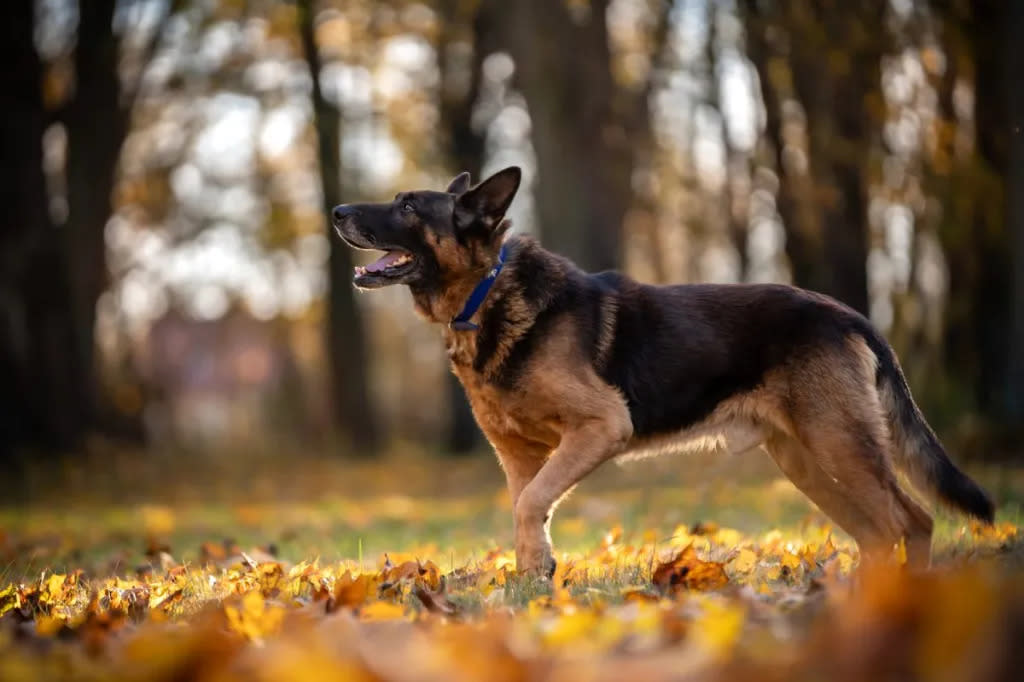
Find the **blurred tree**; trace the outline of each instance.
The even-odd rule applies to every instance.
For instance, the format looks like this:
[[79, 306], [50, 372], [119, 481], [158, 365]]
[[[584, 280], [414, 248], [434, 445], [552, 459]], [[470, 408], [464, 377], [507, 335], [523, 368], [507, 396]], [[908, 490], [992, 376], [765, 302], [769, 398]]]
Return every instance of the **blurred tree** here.
[[[599, 270], [620, 267], [623, 255], [623, 221], [633, 199], [632, 177], [639, 155], [647, 151], [650, 138], [649, 87], [653, 69], [648, 69], [647, 82], [624, 87], [615, 77], [607, 22], [608, 0], [585, 3], [572, 3], [531, 0], [515, 3], [487, 0], [491, 11], [500, 12], [501, 45], [511, 53], [516, 69], [514, 80], [525, 96], [530, 110], [533, 144], [538, 164], [535, 192], [540, 230], [546, 247], [570, 257], [587, 270]], [[669, 2], [654, 2], [649, 63], [660, 51], [665, 39]]]
[[834, 296], [863, 313], [869, 311], [866, 270], [868, 234], [868, 166], [877, 145], [884, 108], [880, 90], [880, 62], [887, 45], [885, 27], [887, 2], [842, 3], [826, 0], [804, 3], [774, 3], [746, 0], [743, 5], [748, 38], [748, 53], [757, 68], [766, 112], [766, 132], [774, 150], [780, 182], [778, 208], [786, 230], [786, 249], [796, 284]]
[[[34, 43], [36, 6], [29, 0], [6, 3], [1, 21], [10, 35], [11, 64], [18, 64], [18, 93], [11, 92], [12, 108], [20, 113], [21, 121], [9, 117], [5, 135], [11, 137], [12, 155], [4, 170], [25, 178], [4, 184], [9, 189], [28, 185], [15, 201], [26, 208], [7, 235], [14, 243], [4, 252], [18, 261], [11, 270], [14, 283], [8, 293], [5, 354], [10, 353], [21, 381], [10, 384], [15, 402], [24, 403], [12, 412], [17, 442], [47, 448], [71, 448], [89, 430], [117, 431], [124, 436], [124, 421], [105, 409], [97, 386], [94, 330], [97, 303], [107, 284], [106, 249], [103, 230], [110, 215], [115, 172], [139, 82], [160, 33], [158, 29], [141, 36], [142, 51], [135, 56], [135, 81], [123, 85], [120, 70], [124, 35], [136, 29], [129, 21], [120, 35], [113, 33], [115, 0], [97, 0], [80, 4], [73, 58], [73, 87], [67, 88], [56, 73], [46, 73]], [[60, 227], [50, 217], [50, 200], [42, 173], [43, 134], [51, 124], [62, 124], [66, 133], [66, 219]], [[172, 12], [178, 3], [169, 3]]]
[[75, 352], [81, 332], [73, 323], [71, 287], [67, 277], [67, 253], [62, 232], [51, 222], [43, 162], [43, 133], [50, 120], [43, 101], [43, 67], [33, 41], [35, 33], [34, 2], [18, 0], [5, 4], [0, 12], [0, 43], [8, 75], [3, 92], [2, 154], [4, 161], [0, 166], [0, 190], [7, 216], [0, 234], [0, 377], [0, 461], [6, 461], [18, 446], [31, 445], [40, 448], [69, 448], [86, 428], [85, 387], [89, 376]]
[[1011, 170], [1014, 163], [1015, 121], [1021, 121], [1021, 109], [1013, 94], [1019, 90], [1022, 67], [1011, 26], [1016, 13], [1009, 4], [998, 2], [949, 2], [934, 0], [916, 6], [923, 25], [934, 33], [939, 57], [931, 71], [937, 115], [923, 180], [938, 209], [937, 231], [948, 275], [948, 297], [943, 310], [941, 341], [934, 350], [940, 356], [936, 372], [925, 378], [933, 401], [957, 410], [970, 409], [987, 416], [989, 422], [1020, 423], [1021, 381], [1019, 377], [1020, 337], [1014, 326], [1024, 304], [1014, 288], [1015, 274], [1023, 260], [1014, 248], [1014, 235], [1020, 232], [1021, 211], [1013, 206], [1021, 181]]
[[[971, 387], [975, 406], [1006, 424], [1020, 426], [1024, 413], [1024, 286], [1024, 173], [1024, 103], [1020, 93], [1024, 83], [1024, 62], [1017, 41], [1024, 24], [1022, 3], [1007, 3], [996, 0], [974, 0], [964, 3], [932, 2], [933, 9], [940, 21], [949, 74], [938, 86], [940, 111], [951, 130], [957, 123], [955, 92], [958, 79], [973, 79], [974, 90], [972, 118], [975, 140], [974, 155], [960, 159], [951, 172], [938, 173], [936, 190], [945, 206], [941, 232], [950, 278], [944, 353], [948, 369], [961, 386]], [[950, 149], [942, 159], [956, 159], [956, 149]]]
[[[875, 29], [882, 23], [884, 3], [844, 10], [827, 10], [826, 3], [765, 9], [755, 1], [747, 3], [750, 54], [758, 68], [767, 115], [767, 132], [774, 148], [781, 185], [778, 206], [786, 228], [786, 248], [796, 284], [835, 296], [862, 312], [867, 312], [866, 260], [867, 224], [866, 156], [872, 145], [870, 137], [877, 132], [869, 109], [878, 107], [880, 47]], [[792, 131], [793, 123], [801, 117], [806, 138], [801, 140]], [[800, 116], [791, 108], [798, 103]]]
[[[165, 13], [147, 34], [128, 20], [117, 33], [114, 28], [118, 0], [92, 0], [78, 3], [78, 25], [74, 49], [74, 86], [70, 97], [57, 112], [57, 120], [63, 123], [67, 132], [66, 180], [68, 209], [65, 224], [73, 322], [76, 332], [72, 352], [80, 372], [77, 390], [86, 422], [107, 432], [139, 437], [142, 427], [133, 418], [109, 406], [98, 386], [95, 341], [96, 306], [109, 281], [104, 230], [111, 215], [116, 174], [123, 144], [129, 131], [131, 117], [145, 71], [161, 39], [162, 20], [183, 8], [185, 0], [172, 0], [161, 6]], [[129, 41], [142, 46], [131, 55], [132, 71], [122, 72]], [[121, 10], [126, 11], [140, 0], [121, 2]]]
[[1024, 34], [1024, 3], [1011, 3], [1003, 47], [1007, 63], [1005, 83], [1008, 102], [1008, 154], [1007, 181], [1009, 189], [1007, 193], [1007, 209], [1010, 249], [1012, 256], [1012, 290], [1009, 309], [1011, 327], [1008, 346], [1009, 360], [1008, 383], [1006, 390], [1006, 408], [1011, 422], [1016, 424], [1018, 431], [1024, 430], [1024, 51], [1017, 42], [1018, 37]]
[[380, 442], [375, 416], [368, 389], [366, 339], [363, 322], [355, 300], [352, 282], [353, 263], [349, 247], [334, 236], [329, 216], [333, 207], [344, 202], [340, 149], [341, 145], [340, 128], [342, 119], [338, 107], [327, 100], [320, 86], [321, 60], [315, 37], [315, 12], [312, 0], [298, 0], [299, 30], [305, 58], [311, 74], [314, 121], [317, 135], [324, 214], [330, 247], [328, 266], [328, 313], [326, 351], [330, 365], [330, 384], [335, 421], [352, 446], [355, 454], [371, 454]]
[[[483, 61], [496, 47], [498, 28], [495, 7], [483, 2], [476, 7], [457, 0], [441, 0], [438, 4], [441, 26], [437, 50], [441, 74], [440, 111], [442, 134], [446, 135], [451, 166], [458, 172], [467, 171], [477, 183], [481, 178], [485, 149], [485, 132], [473, 124], [473, 117], [480, 91]], [[454, 454], [465, 454], [473, 451], [482, 438], [463, 388], [452, 372], [445, 374], [450, 416], [445, 435], [445, 450]], [[466, 60], [466, 47], [472, 49]]]
[[749, 206], [746, 195], [734, 186], [739, 182], [749, 182], [750, 159], [736, 148], [730, 137], [725, 114], [728, 104], [721, 86], [723, 63], [722, 54], [726, 49], [720, 27], [724, 15], [730, 16], [720, 3], [709, 2], [706, 9], [707, 15], [708, 35], [705, 47], [705, 61], [707, 65], [706, 79], [708, 87], [704, 103], [715, 111], [718, 123], [718, 134], [724, 150], [725, 178], [716, 201], [707, 202], [705, 209], [713, 213], [709, 218], [723, 224], [737, 256], [737, 281], [745, 281], [748, 269], [747, 238], [747, 225]]
[[100, 398], [96, 379], [95, 334], [96, 303], [107, 286], [108, 277], [104, 228], [111, 213], [111, 203], [116, 169], [122, 144], [126, 136], [135, 88], [122, 92], [118, 68], [120, 60], [119, 40], [112, 30], [116, 0], [94, 0], [79, 3], [79, 22], [74, 53], [75, 81], [73, 95], [61, 113], [67, 132], [67, 150], [66, 173], [68, 211], [65, 232], [68, 243], [68, 265], [71, 284], [73, 323], [77, 332], [71, 352], [81, 370], [80, 389], [83, 409], [88, 420], [98, 415]]
[[[1005, 421], [1021, 417], [1024, 412], [1022, 393], [1024, 383], [1013, 386], [1014, 379], [1020, 380], [1020, 355], [1024, 353], [1023, 337], [1014, 337], [1014, 320], [1020, 318], [1024, 298], [1015, 298], [1014, 282], [1024, 275], [1024, 261], [1014, 247], [1024, 226], [1024, 214], [1019, 196], [1024, 190], [1020, 175], [1024, 159], [1021, 140], [1024, 113], [1019, 92], [1024, 85], [1019, 39], [1024, 25], [1021, 3], [995, 0], [974, 0], [969, 4], [974, 17], [967, 24], [975, 56], [975, 93], [974, 106], [979, 162], [991, 194], [978, 196], [981, 200], [975, 210], [974, 239], [982, 264], [980, 280], [974, 290], [973, 314], [977, 315], [976, 346], [983, 359], [977, 388], [980, 407]], [[990, 197], [995, 205], [985, 205]]]

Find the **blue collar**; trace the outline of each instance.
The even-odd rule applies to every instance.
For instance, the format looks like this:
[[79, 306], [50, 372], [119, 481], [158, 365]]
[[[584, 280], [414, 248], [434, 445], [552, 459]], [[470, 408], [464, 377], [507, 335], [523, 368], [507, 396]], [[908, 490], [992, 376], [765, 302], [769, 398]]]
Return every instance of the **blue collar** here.
[[497, 262], [487, 275], [474, 288], [460, 313], [450, 321], [449, 327], [457, 331], [476, 331], [480, 326], [469, 321], [477, 311], [482, 304], [503, 267], [506, 256], [506, 246], [502, 245], [499, 253]]

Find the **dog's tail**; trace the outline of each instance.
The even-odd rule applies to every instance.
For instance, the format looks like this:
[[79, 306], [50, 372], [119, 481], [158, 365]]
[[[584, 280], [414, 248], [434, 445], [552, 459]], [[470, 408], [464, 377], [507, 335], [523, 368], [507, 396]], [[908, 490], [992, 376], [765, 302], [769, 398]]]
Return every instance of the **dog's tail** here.
[[947, 504], [987, 523], [992, 523], [994, 518], [994, 505], [987, 493], [952, 462], [913, 399], [903, 372], [889, 344], [875, 333], [867, 342], [878, 359], [878, 390], [894, 442], [895, 463], [909, 478], [912, 484], [923, 492], [931, 493]]

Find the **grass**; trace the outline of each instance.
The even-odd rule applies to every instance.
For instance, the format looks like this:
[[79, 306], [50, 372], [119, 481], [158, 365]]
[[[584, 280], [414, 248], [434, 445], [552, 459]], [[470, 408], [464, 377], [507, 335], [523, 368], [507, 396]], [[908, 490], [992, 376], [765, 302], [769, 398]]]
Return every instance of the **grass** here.
[[[939, 512], [932, 551], [938, 571], [923, 578], [892, 568], [895, 583], [883, 575], [854, 580], [855, 546], [761, 457], [690, 457], [605, 466], [559, 508], [551, 528], [560, 568], [553, 581], [517, 575], [512, 569], [510, 503], [493, 459], [441, 460], [408, 450], [378, 462], [283, 458], [262, 454], [243, 460], [180, 459], [76, 462], [26, 480], [27, 503], [0, 509], [0, 679], [24, 663], [27, 679], [45, 679], [55, 656], [80, 663], [75, 679], [159, 679], [163, 673], [127, 657], [124, 646], [152, 647], [174, 672], [190, 664], [199, 679], [250, 668], [254, 679], [301, 679], [311, 665], [316, 677], [420, 679], [407, 668], [391, 673], [390, 659], [437, 667], [438, 677], [456, 680], [460, 663], [477, 648], [493, 649], [491, 658], [473, 663], [471, 680], [514, 670], [528, 677], [560, 678], [562, 665], [583, 655], [607, 662], [582, 677], [596, 679], [631, 666], [652, 666], [651, 675], [692, 668], [696, 675], [736, 677], [747, 664], [759, 679], [796, 662], [811, 672], [841, 635], [835, 613], [856, 614], [878, 632], [907, 623], [893, 619], [891, 601], [914, 612], [960, 603], [955, 595], [968, 588], [976, 594], [966, 611], [988, 604], [978, 623], [1001, 622], [1017, 606], [1024, 555], [1020, 533], [1024, 473], [1013, 468], [987, 468], [973, 472], [1000, 500], [996, 530], [972, 527], [962, 518]], [[271, 650], [289, 662], [288, 673], [269, 677], [272, 667], [256, 665]], [[222, 647], [208, 652], [203, 642], [176, 640], [183, 625]], [[364, 647], [354, 653], [323, 634], [340, 629]], [[849, 665], [860, 676], [878, 673], [880, 663], [868, 656]], [[909, 636], [930, 642], [930, 626], [918, 624]], [[146, 639], [158, 631], [176, 643], [155, 644]], [[1006, 599], [985, 601], [985, 595], [1006, 593]]]

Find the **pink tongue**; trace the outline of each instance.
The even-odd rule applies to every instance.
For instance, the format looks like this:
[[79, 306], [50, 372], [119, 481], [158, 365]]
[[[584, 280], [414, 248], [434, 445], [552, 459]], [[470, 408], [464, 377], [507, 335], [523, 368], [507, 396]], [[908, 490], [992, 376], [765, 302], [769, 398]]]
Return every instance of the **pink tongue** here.
[[381, 272], [390, 266], [401, 257], [402, 254], [398, 252], [393, 251], [386, 254], [376, 261], [366, 266], [366, 271], [371, 272]]

